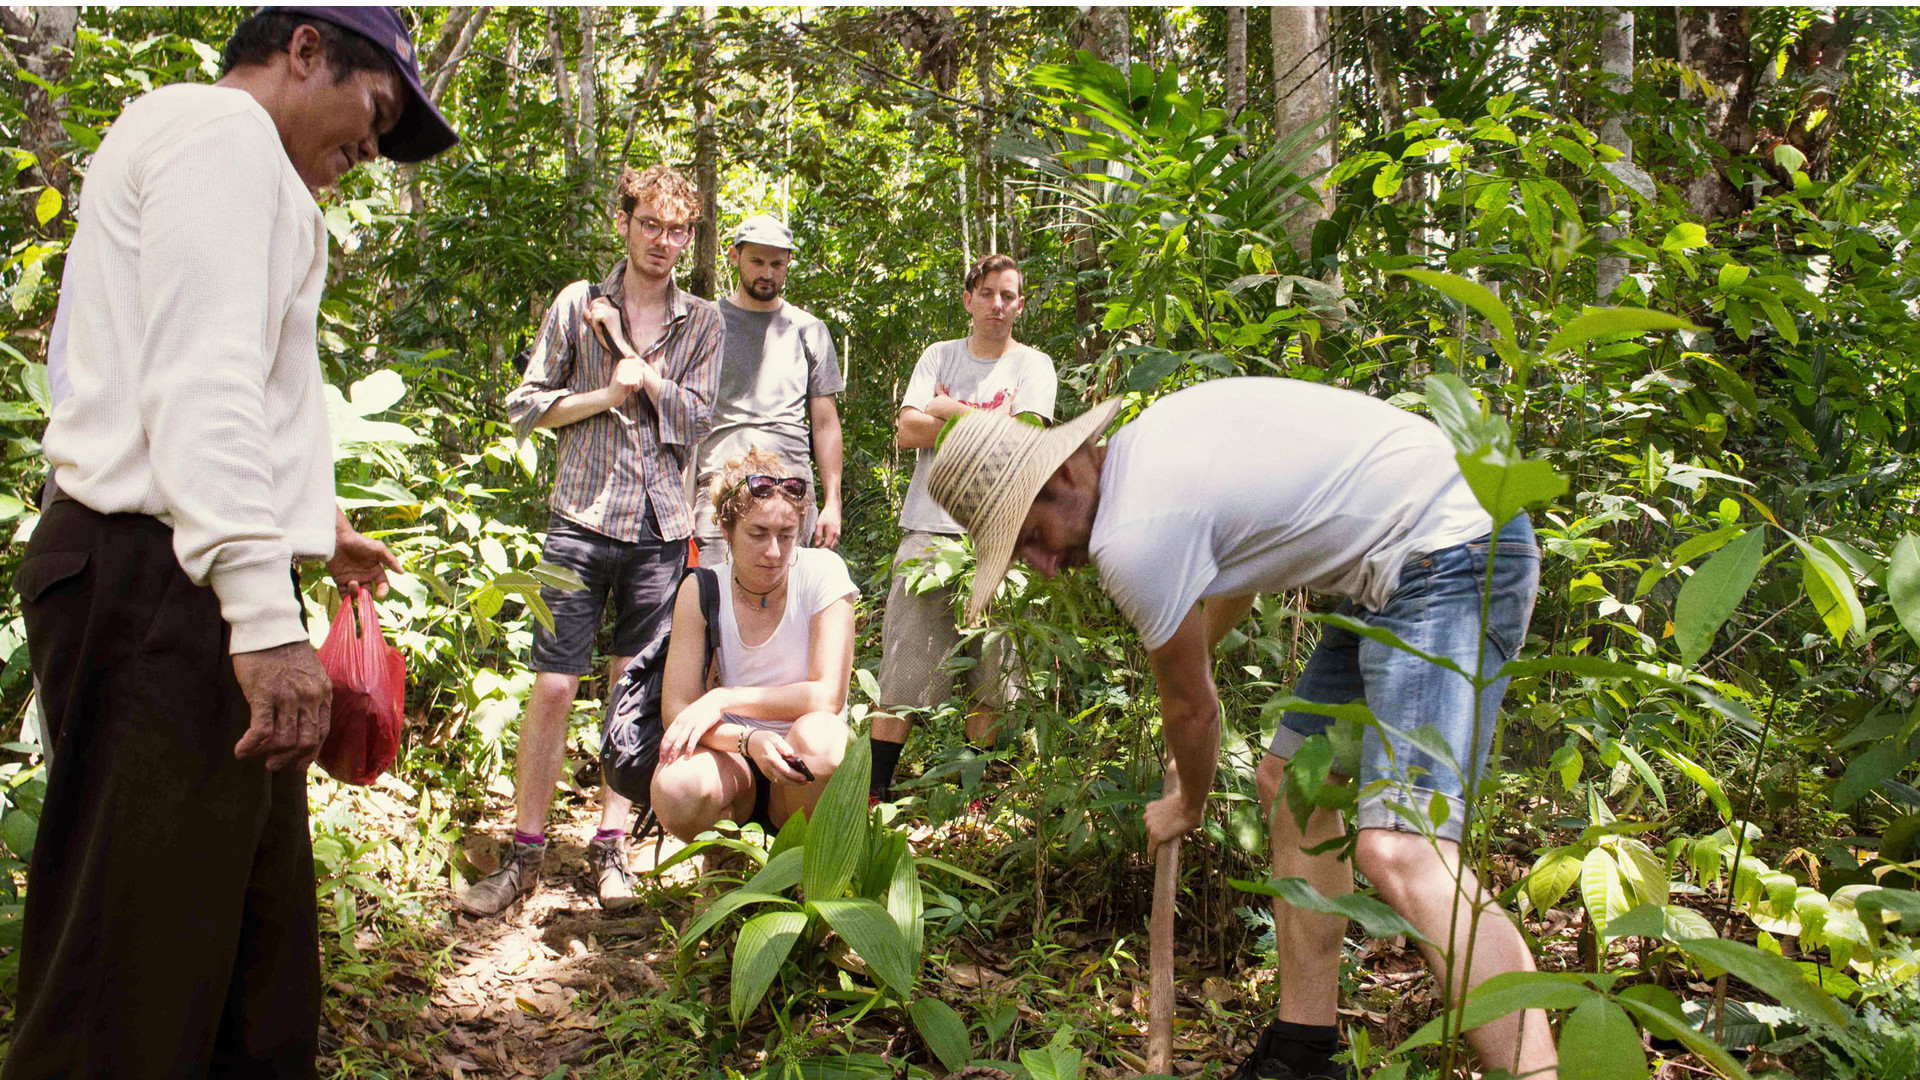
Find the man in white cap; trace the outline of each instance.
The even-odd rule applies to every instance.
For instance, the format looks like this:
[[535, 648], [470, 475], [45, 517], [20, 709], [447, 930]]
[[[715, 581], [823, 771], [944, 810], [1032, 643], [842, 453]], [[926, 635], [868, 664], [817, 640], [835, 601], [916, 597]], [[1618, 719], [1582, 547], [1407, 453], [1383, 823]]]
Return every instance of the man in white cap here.
[[729, 258], [736, 275], [733, 293], [717, 302], [725, 324], [721, 371], [711, 430], [696, 454], [692, 500], [701, 561], [709, 565], [726, 559], [727, 548], [710, 499], [703, 497], [712, 476], [756, 445], [778, 456], [794, 476], [811, 477], [818, 465], [818, 503], [810, 499], [801, 535], [815, 546], [834, 548], [841, 534], [842, 435], [835, 397], [845, 388], [831, 331], [823, 321], [783, 299], [795, 245], [791, 229], [772, 215], [762, 214], [745, 219], [734, 232]]
[[[963, 415], [947, 431], [928, 478], [931, 493], [974, 537], [978, 562], [968, 617], [978, 618], [1016, 554], [1045, 576], [1088, 561], [1149, 652], [1161, 700], [1162, 731], [1173, 760], [1161, 796], [1144, 811], [1150, 848], [1180, 837], [1199, 825], [1214, 778], [1220, 730], [1211, 651], [1259, 594], [1304, 589], [1345, 597], [1344, 613], [1471, 671], [1495, 672], [1523, 643], [1538, 583], [1539, 554], [1524, 513], [1497, 529], [1462, 478], [1452, 446], [1435, 424], [1359, 393], [1286, 379], [1232, 378], [1203, 383], [1162, 398], [1097, 447], [1121, 402], [1109, 401], [1051, 431], [983, 412]], [[1328, 627], [1302, 671], [1295, 696], [1324, 706], [1363, 702], [1394, 739], [1390, 752], [1379, 729], [1367, 727], [1346, 779], [1359, 785], [1353, 858], [1387, 903], [1432, 943], [1475, 941], [1469, 971], [1432, 945], [1421, 948], [1453, 998], [1495, 975], [1534, 967], [1523, 938], [1498, 907], [1458, 856], [1467, 807], [1488, 759], [1504, 678], [1475, 695], [1470, 679], [1345, 628]], [[1275, 902], [1281, 1008], [1236, 1076], [1242, 1079], [1339, 1077], [1336, 1012], [1344, 921]], [[1329, 728], [1328, 716], [1287, 712], [1256, 774], [1269, 821], [1275, 876], [1304, 878], [1325, 896], [1352, 891], [1352, 872], [1331, 847], [1344, 828], [1337, 812], [1316, 808], [1302, 827], [1279, 798], [1288, 759]], [[1543, 1012], [1527, 1009], [1469, 1031], [1467, 1037], [1488, 1067], [1533, 1077], [1554, 1076], [1556, 1055]], [[1434, 757], [1400, 736], [1426, 724], [1438, 730], [1458, 767]]]
[[47, 500], [16, 578], [52, 765], [30, 862], [13, 1036], [0, 1077], [312, 1076], [322, 988], [305, 773], [330, 728], [330, 682], [308, 640], [292, 564], [324, 559], [341, 587], [384, 589], [393, 554], [354, 530], [338, 510], [316, 326], [328, 270], [327, 229], [312, 194], [376, 155], [415, 163], [453, 146], [457, 137], [423, 92], [406, 23], [393, 7], [261, 8], [234, 30], [216, 84], [163, 86], [128, 103], [92, 156], [63, 278], [58, 394], [42, 444], [52, 469]]

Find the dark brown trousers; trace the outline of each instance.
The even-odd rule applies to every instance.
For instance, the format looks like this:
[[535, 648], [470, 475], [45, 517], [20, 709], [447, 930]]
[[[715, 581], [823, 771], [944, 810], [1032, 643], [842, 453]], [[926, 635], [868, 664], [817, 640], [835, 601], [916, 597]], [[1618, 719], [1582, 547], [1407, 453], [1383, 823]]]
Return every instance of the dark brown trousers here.
[[73, 501], [58, 501], [38, 523], [17, 579], [52, 754], [46, 801], [28, 873], [15, 1033], [0, 1078], [107, 1078], [308, 1077], [314, 1074], [320, 992], [315, 887], [303, 772], [268, 772], [258, 758], [236, 762], [233, 750], [250, 718], [228, 655], [228, 631], [212, 589], [193, 585], [177, 563], [170, 529], [151, 516], [98, 514]]

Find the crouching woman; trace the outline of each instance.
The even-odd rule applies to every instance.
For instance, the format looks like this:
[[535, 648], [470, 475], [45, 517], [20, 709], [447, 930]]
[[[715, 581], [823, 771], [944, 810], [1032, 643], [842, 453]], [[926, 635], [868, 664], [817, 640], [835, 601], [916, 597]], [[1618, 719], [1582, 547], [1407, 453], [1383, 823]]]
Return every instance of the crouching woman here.
[[843, 559], [832, 550], [799, 547], [800, 528], [811, 500], [807, 482], [762, 449], [729, 461], [708, 489], [731, 557], [714, 569], [720, 580], [718, 647], [711, 672], [701, 671], [706, 629], [697, 583], [690, 574], [678, 592], [662, 688], [662, 719], [666, 726], [651, 791], [651, 805], [665, 829], [688, 841], [724, 817], [777, 830], [796, 810], [812, 811], [829, 777], [842, 760], [850, 734], [845, 717], [854, 642], [854, 586]]

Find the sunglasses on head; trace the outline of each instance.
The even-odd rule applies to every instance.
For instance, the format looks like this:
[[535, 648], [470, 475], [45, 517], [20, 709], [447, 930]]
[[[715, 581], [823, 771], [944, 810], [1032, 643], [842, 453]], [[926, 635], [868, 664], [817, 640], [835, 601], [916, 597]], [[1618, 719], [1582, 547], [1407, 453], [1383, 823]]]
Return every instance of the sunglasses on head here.
[[750, 496], [756, 499], [764, 499], [770, 497], [777, 491], [794, 501], [804, 501], [808, 496], [808, 480], [798, 477], [777, 477], [761, 474], [753, 474], [745, 477], [730, 489], [729, 496], [744, 486]]

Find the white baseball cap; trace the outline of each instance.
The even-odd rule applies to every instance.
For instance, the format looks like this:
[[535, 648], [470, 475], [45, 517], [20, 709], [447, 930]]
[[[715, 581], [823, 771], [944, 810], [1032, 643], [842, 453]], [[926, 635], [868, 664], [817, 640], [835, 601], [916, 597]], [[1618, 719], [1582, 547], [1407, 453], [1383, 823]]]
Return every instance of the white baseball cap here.
[[747, 242], [790, 251], [795, 247], [791, 229], [772, 215], [760, 214], [745, 219], [735, 230], [731, 245], [737, 247]]

